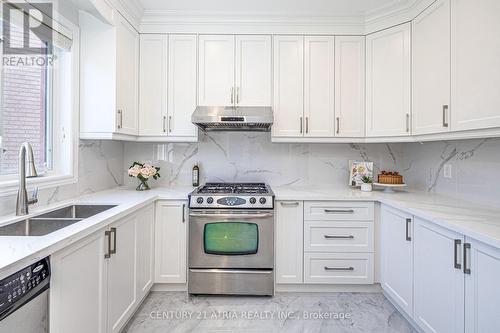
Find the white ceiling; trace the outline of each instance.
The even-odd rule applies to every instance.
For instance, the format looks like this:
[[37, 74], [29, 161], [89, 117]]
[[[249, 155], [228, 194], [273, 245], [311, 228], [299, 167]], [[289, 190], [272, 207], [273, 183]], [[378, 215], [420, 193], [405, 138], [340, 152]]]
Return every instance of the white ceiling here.
[[139, 0], [145, 10], [162, 10], [184, 12], [224, 12], [247, 13], [269, 13], [283, 15], [288, 13], [299, 14], [313, 14], [329, 16], [337, 16], [357, 14], [368, 14], [389, 7], [394, 7], [407, 4], [409, 0]]

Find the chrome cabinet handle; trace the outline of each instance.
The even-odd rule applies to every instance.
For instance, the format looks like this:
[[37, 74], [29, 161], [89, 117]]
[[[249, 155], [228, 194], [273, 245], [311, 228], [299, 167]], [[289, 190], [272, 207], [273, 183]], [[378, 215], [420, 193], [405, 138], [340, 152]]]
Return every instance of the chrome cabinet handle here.
[[337, 124], [336, 133], [339, 134], [340, 134], [340, 117], [337, 117], [336, 120]]
[[236, 89], [236, 104], [238, 105], [240, 102], [240, 89], [238, 86]]
[[335, 210], [329, 209], [324, 209], [324, 212], [327, 213], [332, 213], [349, 214], [353, 214], [355, 211], [352, 209], [333, 209]]
[[281, 206], [286, 207], [295, 207], [299, 206], [299, 202], [280, 202]]
[[116, 241], [116, 233], [117, 229], [113, 227], [111, 228], [110, 229], [110, 235], [112, 232], [113, 236], [113, 247], [109, 252], [112, 256], [112, 254], [116, 254], [117, 250]]
[[107, 237], [107, 253], [105, 253], [104, 257], [105, 259], [109, 259], [111, 256], [111, 238], [110, 231], [105, 231], [105, 237]]
[[304, 118], [306, 119], [306, 134], [310, 133], [309, 132], [309, 117]]
[[231, 105], [234, 105], [234, 87], [231, 87], [231, 91], [230, 96]]
[[449, 106], [447, 105], [443, 105], [442, 111], [443, 113], [443, 127], [448, 127], [449, 125], [448, 120], [447, 122], [447, 117]]
[[186, 204], [183, 204], [182, 207], [182, 223], [185, 223], [185, 218]]
[[408, 112], [406, 115], [406, 132], [409, 132], [410, 130], [410, 115]]
[[455, 239], [454, 242], [454, 268], [457, 269], [461, 269], [461, 263], [458, 257], [459, 257], [458, 251], [459, 253], [461, 246], [461, 240], [459, 239]]
[[120, 129], [122, 128], [122, 118], [123, 120], [122, 113], [123, 111], [120, 109], [118, 109], [117, 112], [118, 117], [117, 124], [117, 128]]
[[163, 131], [165, 134], [166, 130], [166, 121], [167, 117], [165, 115], [163, 118]]
[[332, 267], [324, 266], [324, 270], [327, 271], [354, 271], [354, 267]]
[[330, 235], [324, 235], [324, 238], [327, 239], [354, 239], [354, 236], [352, 235], [346, 236]]
[[169, 129], [169, 133], [173, 132], [172, 131], [172, 116], [169, 116], [169, 125], [168, 123], [169, 127], [168, 125]]
[[463, 270], [464, 274], [470, 275], [471, 274], [471, 270], [469, 266], [469, 262], [468, 257], [470, 254], [471, 244], [469, 243], [464, 243], [463, 248]]
[[303, 134], [303, 117], [300, 117], [300, 134]]
[[411, 218], [407, 218], [406, 221], [406, 240], [411, 242], [412, 239], [410, 234], [409, 233], [410, 229], [410, 225], [412, 221], [412, 219]]

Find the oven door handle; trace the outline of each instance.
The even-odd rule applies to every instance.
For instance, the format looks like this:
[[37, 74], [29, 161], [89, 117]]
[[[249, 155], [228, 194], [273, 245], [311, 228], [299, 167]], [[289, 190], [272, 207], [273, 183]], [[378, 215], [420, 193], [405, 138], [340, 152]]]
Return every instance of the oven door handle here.
[[272, 217], [275, 215], [271, 213], [251, 213], [253, 214], [245, 213], [228, 214], [224, 213], [196, 213], [192, 212], [188, 215], [191, 217], [207, 217], [228, 218], [267, 218]]
[[197, 273], [218, 273], [237, 274], [272, 274], [272, 270], [243, 270], [223, 269], [189, 269], [190, 272]]

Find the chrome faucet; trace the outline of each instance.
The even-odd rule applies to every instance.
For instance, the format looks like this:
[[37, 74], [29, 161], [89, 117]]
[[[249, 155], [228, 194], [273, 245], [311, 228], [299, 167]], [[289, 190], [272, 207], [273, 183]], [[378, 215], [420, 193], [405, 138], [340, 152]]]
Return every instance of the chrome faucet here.
[[[27, 215], [29, 212], [28, 206], [37, 202], [38, 189], [35, 189], [32, 198], [28, 199], [26, 187], [26, 178], [30, 178], [37, 177], [37, 173], [35, 165], [33, 152], [32, 147], [28, 142], [22, 143], [19, 153], [19, 187], [17, 196], [16, 211], [17, 216], [23, 215]], [[26, 170], [26, 158], [27, 157], [28, 167]]]

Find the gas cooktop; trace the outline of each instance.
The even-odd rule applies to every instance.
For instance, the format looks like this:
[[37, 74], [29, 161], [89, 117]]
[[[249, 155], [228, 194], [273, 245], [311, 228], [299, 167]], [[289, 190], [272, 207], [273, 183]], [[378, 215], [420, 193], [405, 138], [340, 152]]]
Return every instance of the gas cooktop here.
[[194, 190], [189, 196], [189, 208], [234, 208], [257, 209], [272, 209], [274, 206], [274, 194], [268, 185], [261, 183], [207, 183]]

